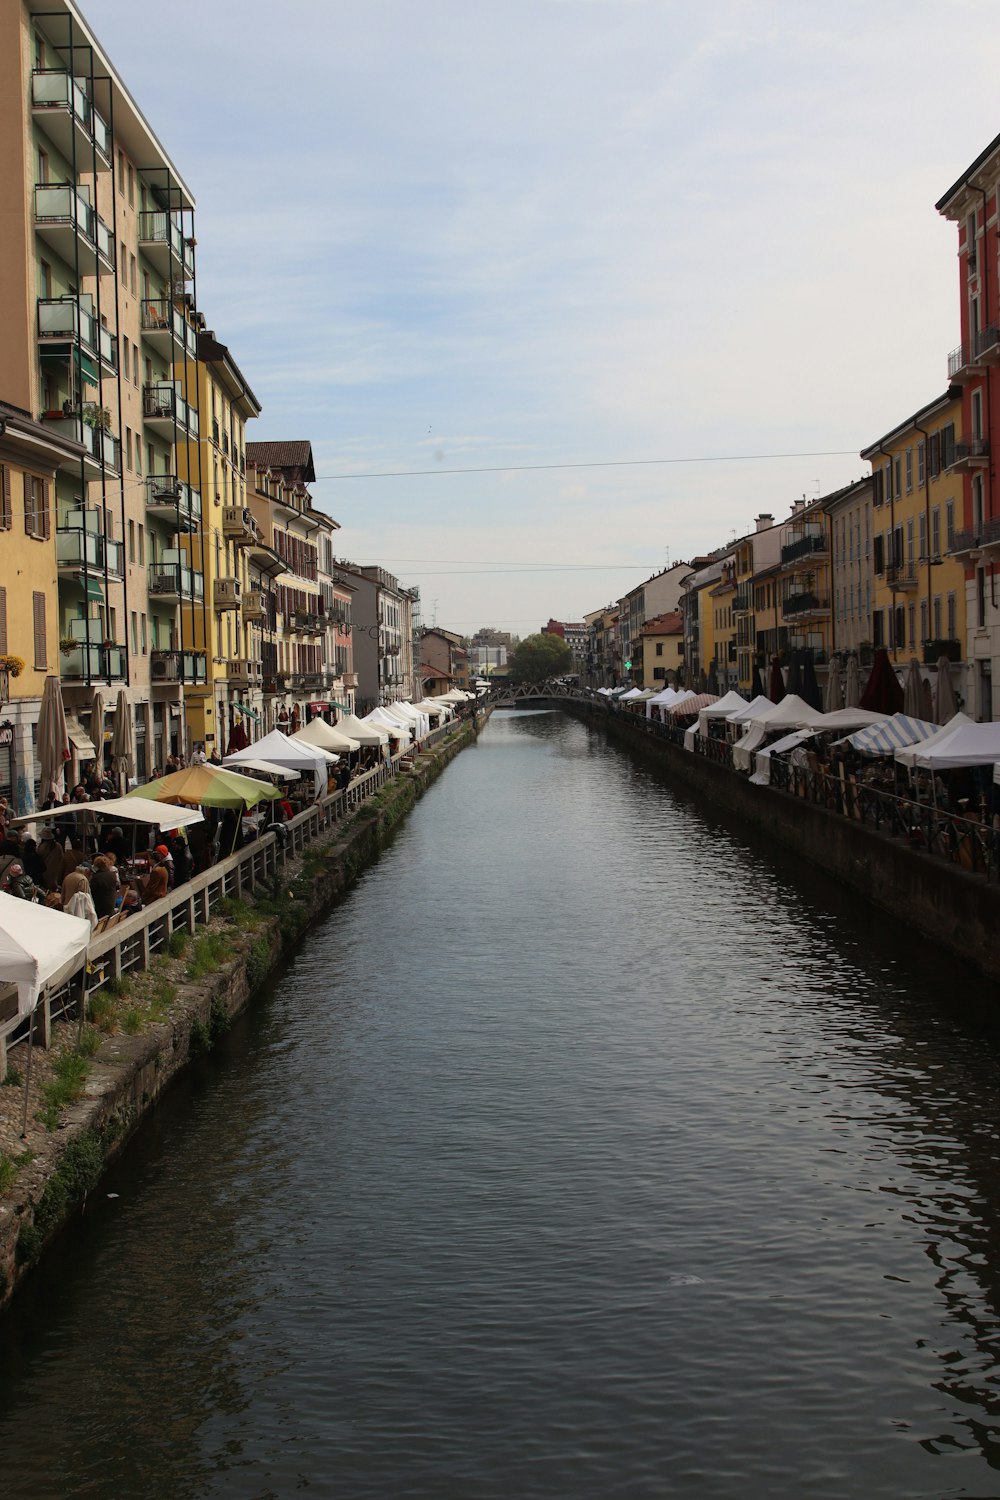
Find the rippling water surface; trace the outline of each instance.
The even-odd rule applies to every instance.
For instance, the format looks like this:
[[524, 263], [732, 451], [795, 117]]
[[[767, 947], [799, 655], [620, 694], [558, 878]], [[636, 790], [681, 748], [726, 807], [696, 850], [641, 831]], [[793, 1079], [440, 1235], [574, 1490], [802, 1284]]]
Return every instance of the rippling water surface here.
[[498, 715], [430, 792], [346, 904], [314, 932], [271, 993], [229, 1038], [224, 1053], [180, 1084], [142, 1133], [93, 1207], [0, 1326], [0, 1491], [12, 1500], [357, 1497], [483, 1500], [494, 1497], [678, 1497], [830, 1500], [1000, 1495], [998, 1327], [1000, 1081], [996, 1043], [967, 1007], [995, 996], [846, 896], [755, 848], [579, 724], [556, 714]]

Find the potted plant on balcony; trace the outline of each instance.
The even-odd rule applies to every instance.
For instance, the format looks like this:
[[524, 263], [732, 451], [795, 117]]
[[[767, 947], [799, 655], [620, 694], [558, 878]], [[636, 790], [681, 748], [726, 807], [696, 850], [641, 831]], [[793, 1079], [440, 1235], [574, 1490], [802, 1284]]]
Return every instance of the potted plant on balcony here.
[[72, 651], [76, 649], [79, 643], [72, 637], [64, 637], [59, 640], [59, 649], [62, 654], [69, 655]]
[[25, 663], [23, 658], [13, 654], [0, 655], [0, 670], [4, 671], [11, 677], [18, 678], [24, 670]]
[[111, 428], [111, 414], [109, 409], [100, 407], [97, 403], [88, 402], [83, 404], [82, 413], [83, 422], [92, 429], [107, 430]]

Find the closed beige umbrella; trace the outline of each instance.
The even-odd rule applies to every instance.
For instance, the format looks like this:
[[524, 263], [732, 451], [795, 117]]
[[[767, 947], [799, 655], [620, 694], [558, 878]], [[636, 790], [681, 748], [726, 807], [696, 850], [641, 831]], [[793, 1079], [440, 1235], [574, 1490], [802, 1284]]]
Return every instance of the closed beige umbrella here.
[[826, 713], [837, 711], [844, 707], [841, 679], [841, 659], [839, 654], [833, 654], [830, 659], [823, 707]]
[[37, 754], [41, 773], [40, 798], [43, 803], [51, 796], [63, 796], [65, 766], [70, 757], [68, 734], [59, 678], [47, 675], [44, 685], [37, 728]]
[[916, 658], [911, 658], [907, 671], [904, 687], [904, 693], [903, 712], [910, 718], [922, 718], [924, 714], [924, 706], [921, 674]]
[[937, 681], [935, 699], [935, 717], [937, 724], [946, 725], [958, 710], [957, 700], [951, 676], [949, 659], [941, 655], [937, 665]]
[[128, 788], [128, 782], [135, 776], [135, 746], [134, 723], [131, 705], [124, 689], [119, 689], [112, 734], [112, 769], [119, 782], [123, 794]]
[[856, 653], [852, 652], [848, 659], [844, 695], [844, 707], [858, 707], [860, 703], [861, 692], [859, 663]]

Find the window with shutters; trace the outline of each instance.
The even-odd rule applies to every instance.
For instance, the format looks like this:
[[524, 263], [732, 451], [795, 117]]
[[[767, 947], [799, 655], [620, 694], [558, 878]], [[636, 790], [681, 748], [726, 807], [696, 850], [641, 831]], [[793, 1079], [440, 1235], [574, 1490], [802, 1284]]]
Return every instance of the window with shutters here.
[[883, 535], [880, 533], [875, 535], [874, 540], [874, 573], [881, 575], [884, 571], [884, 544]]
[[948, 551], [953, 550], [955, 535], [955, 504], [954, 500], [948, 500], [945, 505], [945, 514], [946, 546]]
[[7, 626], [7, 612], [6, 587], [0, 587], [0, 654], [7, 654], [8, 649]]
[[919, 441], [917, 448], [917, 479], [918, 485], [923, 485], [925, 480], [925, 446], [924, 441]]
[[32, 598], [33, 604], [34, 666], [36, 670], [47, 670], [46, 613], [46, 597], [44, 592], [33, 592]]
[[51, 533], [51, 525], [49, 507], [48, 486], [45, 480], [25, 473], [24, 480], [24, 496], [25, 530], [26, 535], [39, 539], [47, 539]]
[[12, 528], [11, 483], [11, 468], [7, 465], [0, 465], [0, 530], [7, 530]]
[[885, 478], [883, 469], [875, 469], [872, 474], [873, 492], [873, 503], [876, 507], [880, 507], [885, 501]]

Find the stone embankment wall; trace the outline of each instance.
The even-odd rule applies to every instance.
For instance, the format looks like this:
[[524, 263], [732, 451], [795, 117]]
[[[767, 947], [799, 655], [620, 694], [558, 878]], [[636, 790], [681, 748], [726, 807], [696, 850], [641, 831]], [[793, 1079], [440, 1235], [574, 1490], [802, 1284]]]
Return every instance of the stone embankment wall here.
[[[0, 1309], [67, 1220], [83, 1206], [109, 1164], [178, 1073], [213, 1044], [305, 932], [337, 905], [366, 866], [376, 859], [395, 828], [453, 757], [475, 739], [479, 728], [471, 720], [415, 760], [414, 764], [359, 807], [354, 816], [281, 867], [273, 891], [258, 890], [244, 912], [216, 919], [203, 931], [222, 940], [227, 957], [195, 979], [182, 958], [173, 966], [179, 977], [164, 1015], [132, 1036], [116, 1030], [90, 1060], [82, 1095], [60, 1112], [58, 1129], [45, 1131], [32, 1119], [29, 1160], [21, 1166], [11, 1190], [0, 1193]], [[57, 1027], [63, 1052], [75, 1050], [76, 1025]], [[9, 1090], [18, 1103], [23, 1089]]]
[[736, 817], [744, 828], [795, 853], [843, 882], [880, 909], [955, 954], [993, 980], [1000, 979], [1000, 887], [956, 865], [950, 865], [860, 823], [770, 787], [753, 785], [731, 769], [632, 727], [622, 718], [580, 706], [569, 711], [606, 731], [610, 738], [662, 767], [672, 781]]

